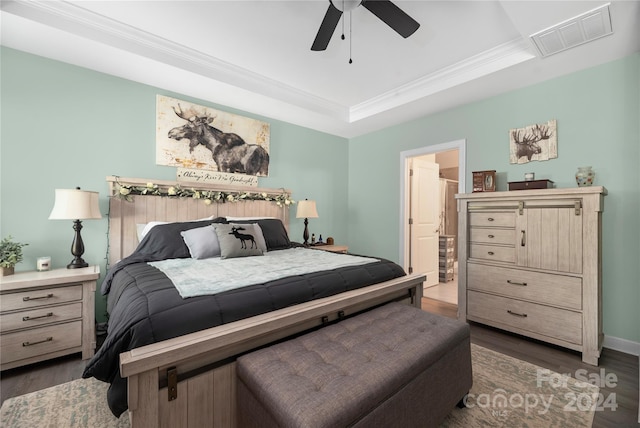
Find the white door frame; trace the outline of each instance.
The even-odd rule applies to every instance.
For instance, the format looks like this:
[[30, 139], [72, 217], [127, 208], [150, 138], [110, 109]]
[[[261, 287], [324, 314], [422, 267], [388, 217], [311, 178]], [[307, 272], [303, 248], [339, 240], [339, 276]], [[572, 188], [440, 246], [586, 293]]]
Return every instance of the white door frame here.
[[466, 139], [462, 139], [453, 141], [401, 152], [400, 155], [400, 213], [399, 220], [400, 226], [399, 264], [407, 271], [409, 261], [405, 259], [408, 252], [409, 233], [408, 220], [408, 162], [410, 158], [423, 155], [458, 149], [458, 165], [459, 169], [458, 188], [458, 193], [464, 193], [466, 187], [465, 183], [466, 169]]

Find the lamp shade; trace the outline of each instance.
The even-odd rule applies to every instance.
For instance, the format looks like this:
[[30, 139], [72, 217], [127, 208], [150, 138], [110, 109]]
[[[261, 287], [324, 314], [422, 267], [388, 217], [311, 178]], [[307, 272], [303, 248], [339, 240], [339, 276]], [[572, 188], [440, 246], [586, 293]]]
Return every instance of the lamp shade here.
[[99, 208], [98, 200], [99, 192], [88, 191], [77, 189], [55, 189], [55, 201], [54, 206], [50, 214], [49, 219], [73, 220], [94, 219], [98, 219], [102, 218]]
[[296, 218], [317, 218], [319, 217], [316, 209], [316, 205], [315, 201], [311, 200], [305, 200], [301, 201], [298, 201], [297, 206]]

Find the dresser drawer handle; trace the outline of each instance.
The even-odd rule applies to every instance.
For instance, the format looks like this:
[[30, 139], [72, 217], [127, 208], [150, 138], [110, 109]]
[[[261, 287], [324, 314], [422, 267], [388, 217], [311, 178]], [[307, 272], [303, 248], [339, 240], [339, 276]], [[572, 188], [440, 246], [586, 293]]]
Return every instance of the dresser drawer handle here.
[[488, 234], [488, 238], [489, 238], [493, 239], [495, 236], [490, 234], [489, 236]]
[[488, 251], [488, 255], [494, 256], [492, 255], [496, 254], [492, 251]]
[[491, 222], [495, 221], [494, 220], [494, 218], [489, 217], [487, 220]]
[[48, 337], [45, 339], [40, 341], [34, 342], [23, 342], [22, 345], [24, 347], [30, 346], [42, 343], [49, 342], [53, 340], [53, 337]]
[[507, 284], [508, 283], [512, 285], [525, 286], [527, 286], [527, 283], [525, 282], [518, 282], [510, 280], [507, 280]]
[[510, 310], [507, 310], [508, 313], [512, 315], [524, 318], [528, 317], [527, 316], [527, 314], [525, 314], [514, 312]]
[[44, 318], [51, 317], [53, 316], [53, 312], [50, 312], [44, 315], [32, 317], [28, 316], [23, 317], [23, 321], [27, 321], [32, 320]]
[[55, 295], [52, 293], [50, 293], [44, 296], [35, 297], [31, 297], [27, 296], [28, 297], [23, 297], [23, 301], [27, 301], [45, 299], [51, 298]]

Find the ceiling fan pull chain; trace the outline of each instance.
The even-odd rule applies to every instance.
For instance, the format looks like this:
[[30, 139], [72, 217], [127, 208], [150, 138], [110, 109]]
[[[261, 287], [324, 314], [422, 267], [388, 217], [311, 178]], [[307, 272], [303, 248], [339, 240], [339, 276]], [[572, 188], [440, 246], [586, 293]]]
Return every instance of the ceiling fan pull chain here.
[[349, 64], [352, 64], [353, 60], [352, 62], [352, 14], [353, 13], [349, 12], [350, 21], [349, 28], [350, 35], [349, 42], [349, 47], [350, 53]]
[[[345, 40], [344, 21], [345, 23], [344, 13], [342, 13], [342, 29], [341, 40]], [[344, 4], [344, 0], [342, 2], [342, 10], [344, 11], [345, 9]]]

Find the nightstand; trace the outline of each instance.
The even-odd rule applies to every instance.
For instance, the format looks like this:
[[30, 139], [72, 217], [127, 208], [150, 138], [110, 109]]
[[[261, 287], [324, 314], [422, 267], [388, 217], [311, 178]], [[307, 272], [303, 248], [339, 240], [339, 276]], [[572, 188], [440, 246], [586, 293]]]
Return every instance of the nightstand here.
[[60, 269], [38, 272], [22, 272], [0, 278], [0, 339], [1, 343], [0, 368], [4, 370], [82, 351], [82, 359], [90, 359], [94, 354], [96, 344], [95, 331], [95, 298], [96, 284], [100, 271], [98, 265], [85, 268], [73, 269]]
[[347, 253], [348, 250], [348, 246], [342, 245], [318, 245], [314, 246], [310, 246], [309, 248], [317, 249], [322, 250], [338, 253]]

